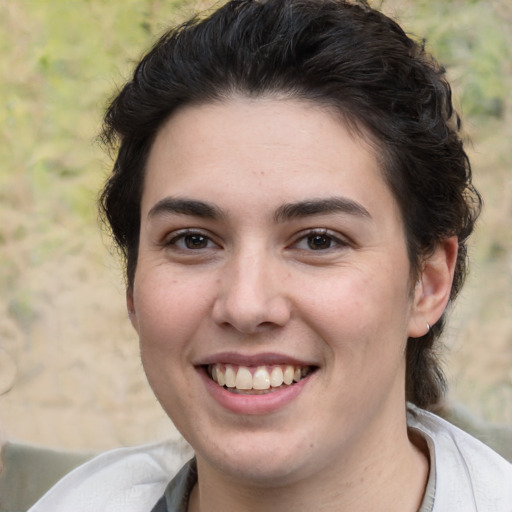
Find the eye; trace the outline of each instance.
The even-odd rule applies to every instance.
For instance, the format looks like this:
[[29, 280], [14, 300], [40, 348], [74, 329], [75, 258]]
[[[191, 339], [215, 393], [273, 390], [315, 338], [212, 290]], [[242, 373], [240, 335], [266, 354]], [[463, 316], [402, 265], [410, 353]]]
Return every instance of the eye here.
[[205, 249], [218, 248], [219, 246], [211, 240], [211, 238], [204, 234], [199, 232], [186, 231], [175, 235], [165, 244], [168, 246], [173, 246], [181, 250], [200, 250]]
[[331, 237], [321, 234], [317, 234], [315, 235], [311, 235], [306, 238], [307, 244], [310, 249], [315, 250], [323, 250], [331, 248], [333, 244], [333, 240]]
[[344, 241], [339, 237], [325, 230], [319, 231], [312, 231], [301, 237], [295, 242], [294, 247], [301, 250], [314, 251], [325, 251], [339, 247], [343, 247], [348, 245], [348, 242]]

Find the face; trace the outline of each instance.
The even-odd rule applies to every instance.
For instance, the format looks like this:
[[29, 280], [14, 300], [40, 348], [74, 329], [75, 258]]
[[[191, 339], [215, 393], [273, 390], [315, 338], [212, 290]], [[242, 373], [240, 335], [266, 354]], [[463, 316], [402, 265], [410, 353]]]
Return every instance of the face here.
[[374, 447], [377, 433], [393, 430], [404, 418], [404, 349], [414, 323], [414, 304], [402, 219], [369, 144], [351, 134], [337, 117], [312, 104], [293, 100], [235, 98], [223, 103], [183, 108], [160, 129], [149, 157], [141, 208], [140, 245], [133, 289], [127, 294], [132, 321], [140, 337], [142, 361], [150, 383], [163, 408], [196, 451], [199, 464], [232, 477], [283, 483], [321, 472]]

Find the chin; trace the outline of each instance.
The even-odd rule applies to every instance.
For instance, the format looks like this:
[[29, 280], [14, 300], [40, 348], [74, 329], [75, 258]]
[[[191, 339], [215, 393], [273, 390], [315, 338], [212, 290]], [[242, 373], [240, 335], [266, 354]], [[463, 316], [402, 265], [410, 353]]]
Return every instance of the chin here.
[[291, 457], [287, 457], [286, 460], [264, 459], [261, 455], [250, 457], [246, 457], [239, 453], [236, 460], [230, 460], [214, 461], [217, 465], [217, 469], [221, 470], [224, 475], [229, 476], [234, 480], [240, 481], [247, 485], [269, 488], [274, 487], [279, 487], [300, 479], [298, 469], [290, 464], [295, 460]]
[[256, 436], [245, 433], [238, 441], [230, 438], [225, 447], [218, 444], [214, 447], [210, 446], [204, 451], [199, 448], [196, 452], [199, 466], [202, 462], [235, 480], [239, 480], [255, 486], [270, 487], [281, 486], [303, 478], [311, 466], [305, 461], [309, 445], [306, 441], [302, 442], [284, 442], [281, 435], [273, 436], [268, 432], [261, 436]]

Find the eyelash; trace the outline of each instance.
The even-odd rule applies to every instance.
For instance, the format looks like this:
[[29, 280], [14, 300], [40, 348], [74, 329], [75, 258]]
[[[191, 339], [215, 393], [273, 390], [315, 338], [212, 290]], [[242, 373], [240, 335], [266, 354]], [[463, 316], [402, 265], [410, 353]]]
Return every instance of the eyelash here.
[[[192, 251], [199, 250], [210, 249], [213, 247], [207, 245], [213, 244], [217, 247], [220, 247], [213, 241], [211, 236], [203, 232], [196, 230], [183, 230], [174, 234], [170, 239], [165, 239], [163, 245], [167, 247], [173, 246], [182, 251]], [[185, 245], [188, 237], [189, 239], [196, 238], [201, 239], [206, 242], [207, 246], [203, 247], [189, 247]], [[180, 242], [182, 242], [184, 246], [180, 246]]]
[[[340, 247], [342, 248], [350, 245], [349, 241], [342, 238], [338, 235], [326, 229], [316, 229], [302, 233], [297, 236], [296, 241], [291, 246], [299, 249], [300, 250], [316, 252], [324, 252]], [[316, 238], [322, 240], [323, 239], [329, 243], [329, 247], [320, 247], [312, 248], [309, 242]], [[298, 247], [300, 242], [305, 242], [309, 246], [306, 248], [302, 248]]]
[[[333, 249], [337, 247], [346, 247], [350, 245], [350, 242], [341, 238], [332, 232], [326, 229], [315, 229], [310, 231], [299, 233], [294, 241], [289, 247], [303, 251], [320, 252], [325, 252]], [[184, 251], [196, 251], [208, 249], [212, 249], [211, 243], [216, 247], [220, 247], [217, 243], [213, 241], [211, 236], [206, 233], [196, 230], [183, 230], [174, 234], [171, 238], [164, 241], [163, 246], [173, 246], [179, 250]], [[313, 246], [315, 237], [318, 243], [324, 241], [327, 247], [322, 247], [320, 243], [315, 247]], [[300, 243], [306, 243], [308, 247], [300, 247]], [[193, 246], [187, 245], [187, 239], [192, 242]], [[200, 246], [202, 241], [207, 245]], [[195, 242], [191, 239], [197, 238]]]

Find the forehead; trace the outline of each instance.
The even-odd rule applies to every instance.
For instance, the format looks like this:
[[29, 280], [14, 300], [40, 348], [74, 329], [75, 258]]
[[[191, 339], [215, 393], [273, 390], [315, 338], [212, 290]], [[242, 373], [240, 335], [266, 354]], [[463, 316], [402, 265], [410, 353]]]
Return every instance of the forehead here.
[[357, 201], [372, 205], [378, 196], [395, 204], [374, 150], [367, 138], [349, 129], [337, 113], [314, 103], [300, 100], [268, 98], [233, 98], [224, 102], [184, 107], [171, 116], [159, 130], [148, 159], [143, 199], [143, 212], [167, 195], [182, 195], [207, 200], [217, 193], [228, 203], [259, 201], [282, 203], [299, 200], [305, 197], [322, 197], [352, 194]]

